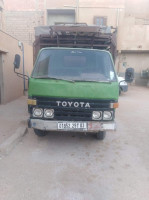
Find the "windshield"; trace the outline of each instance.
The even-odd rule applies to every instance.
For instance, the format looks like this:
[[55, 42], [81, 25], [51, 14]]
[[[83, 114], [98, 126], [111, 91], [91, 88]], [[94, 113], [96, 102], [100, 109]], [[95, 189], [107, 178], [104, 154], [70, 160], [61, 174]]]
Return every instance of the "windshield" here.
[[103, 51], [93, 50], [71, 49], [45, 49], [43, 50], [42, 50], [39, 56], [32, 74], [32, 77], [37, 78], [48, 78], [59, 79], [77, 81], [110, 81], [117, 81], [116, 76], [113, 68], [113, 64], [110, 56], [108, 52]]

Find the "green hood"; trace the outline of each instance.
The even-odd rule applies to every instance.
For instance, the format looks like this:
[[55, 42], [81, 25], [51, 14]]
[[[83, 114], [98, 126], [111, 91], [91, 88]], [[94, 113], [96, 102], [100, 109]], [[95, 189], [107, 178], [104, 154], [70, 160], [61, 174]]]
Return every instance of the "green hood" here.
[[35, 96], [48, 97], [55, 97], [72, 98], [76, 98], [81, 99], [79, 98], [86, 99], [109, 99], [118, 100], [119, 92], [119, 87], [118, 82], [107, 83], [89, 82], [70, 82], [62, 80], [39, 79], [38, 79], [30, 78], [29, 83], [29, 97]]

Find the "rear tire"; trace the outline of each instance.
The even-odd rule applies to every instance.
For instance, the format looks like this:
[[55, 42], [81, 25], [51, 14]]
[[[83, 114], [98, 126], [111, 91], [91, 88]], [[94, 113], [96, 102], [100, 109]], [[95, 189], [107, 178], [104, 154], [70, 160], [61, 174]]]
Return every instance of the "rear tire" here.
[[100, 132], [96, 133], [96, 138], [99, 140], [104, 140], [104, 139], [106, 135], [106, 131], [98, 131]]
[[37, 136], [42, 137], [46, 136], [47, 134], [47, 132], [42, 130], [36, 129], [34, 129], [34, 132]]

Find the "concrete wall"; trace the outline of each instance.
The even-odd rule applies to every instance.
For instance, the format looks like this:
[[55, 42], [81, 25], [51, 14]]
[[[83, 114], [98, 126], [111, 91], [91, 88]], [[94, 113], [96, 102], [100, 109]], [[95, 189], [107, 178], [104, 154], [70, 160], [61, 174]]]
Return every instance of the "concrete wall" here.
[[141, 18], [149, 18], [149, 1], [147, 0], [125, 0], [126, 14], [126, 16], [133, 16]]
[[23, 41], [31, 45], [33, 44], [34, 40], [34, 27], [43, 25], [44, 23], [44, 12], [42, 11], [5, 11], [6, 32], [12, 35], [12, 36], [17, 38], [21, 41]]
[[116, 63], [116, 70], [120, 75], [124, 76], [126, 68], [133, 67], [135, 70], [135, 84], [138, 85], [142, 85], [146, 86], [148, 81], [149, 80], [141, 78], [141, 71], [145, 69], [149, 68], [149, 52], [139, 52], [135, 51], [137, 52], [122, 52], [122, 53], [118, 55]]
[[94, 17], [105, 17], [103, 16], [107, 17], [107, 25], [110, 26], [116, 27], [117, 21], [117, 9], [112, 9], [102, 8], [98, 8], [92, 7], [94, 8], [79, 8], [79, 21], [82, 22], [87, 23], [89, 25], [93, 25], [94, 23]]
[[75, 7], [73, 6], [75, 6], [77, 1], [75, 0], [60, 0], [62, 1], [58, 0], [53, 0], [55, 1], [50, 0], [46, 0], [46, 8], [50, 9], [54, 8], [52, 9], [61, 8], [67, 8], [63, 6], [68, 5]]
[[[88, 6], [90, 7], [95, 6], [93, 7], [102, 6], [115, 7], [115, 6], [117, 7], [122, 6], [125, 2], [125, 0], [105, 0], [107, 1], [103, 0], [79, 0], [79, 4], [80, 8], [82, 5], [84, 7]], [[68, 6], [73, 6], [73, 7], [77, 5], [77, 0], [64, 0], [62, 1], [58, 0], [52, 1], [54, 0], [47, 0], [46, 3], [46, 7], [49, 8], [55, 7], [56, 9], [57, 7], [61, 8], [67, 5]]]
[[[123, 52], [127, 52], [129, 59], [130, 65], [135, 68], [136, 73], [137, 71], [138, 77], [136, 74], [137, 80], [142, 68], [145, 69], [148, 64], [149, 40], [149, 0], [91, 0], [54, 0], [13, 0], [13, 5], [11, 0], [5, 0], [6, 16], [6, 30], [11, 34], [23, 41], [27, 41], [31, 45], [34, 40], [34, 26], [43, 25], [47, 25], [48, 21], [48, 9], [75, 9], [76, 17], [76, 21], [82, 23], [86, 23], [90, 25], [94, 24], [94, 17], [100, 16], [107, 17], [107, 26], [113, 26], [118, 28], [117, 41], [117, 48], [119, 55], [116, 62], [116, 68], [123, 72], [123, 68], [118, 65], [121, 61], [121, 57], [123, 57]], [[138, 54], [140, 59], [144, 59], [145, 65], [142, 65], [141, 70], [139, 65]]]
[[[6, 27], [6, 32], [7, 32], [17, 38], [30, 44], [32, 44], [34, 40], [34, 27], [40, 25], [47, 25], [50, 20], [48, 18], [48, 14], [47, 10], [50, 9], [75, 9], [76, 11], [76, 21], [81, 23], [84, 22], [91, 25], [94, 23], [94, 17], [97, 16], [107, 16], [108, 20], [107, 19], [107, 24], [110, 26], [116, 26], [117, 24], [117, 18], [118, 14], [117, 12], [117, 8], [122, 8], [123, 10], [124, 6], [125, 0], [96, 0], [92, 1], [88, 0], [79, 0], [79, 5], [77, 4], [78, 0], [64, 0], [62, 1], [58, 0], [52, 1], [54, 0], [13, 0], [13, 4], [12, 5], [12, 0], [5, 0], [5, 5]], [[79, 7], [77, 10], [77, 6]]]
[[149, 5], [149, 1], [147, 0], [125, 0], [125, 13], [124, 17], [120, 20], [119, 26], [118, 39], [118, 50], [122, 50], [139, 51], [148, 51], [149, 49]]
[[[2, 56], [2, 62], [3, 80], [3, 84], [2, 88], [3, 92], [2, 103], [6, 103], [15, 99], [23, 95], [23, 79], [20, 78], [14, 73], [14, 69], [13, 65], [14, 59], [15, 54], [20, 54], [21, 56], [21, 61], [22, 59], [22, 53], [19, 47], [18, 46], [18, 40], [1, 31], [0, 32], [0, 52]], [[25, 73], [29, 74], [30, 76], [33, 66], [33, 51], [32, 46], [30, 46], [24, 43], [25, 57]], [[17, 71], [22, 72], [22, 62], [19, 70]]]
[[32, 45], [34, 41], [34, 27], [42, 25], [44, 25], [44, 15], [45, 1], [43, 0], [13, 0], [13, 4], [12, 5], [12, 0], [5, 0], [5, 14], [6, 28], [6, 32], [19, 39], [20, 40]]
[[[46, 25], [48, 22], [48, 9], [76, 9], [76, 18], [78, 22], [84, 22], [92, 25], [94, 22], [94, 17], [99, 16], [107, 16], [107, 25], [116, 27], [118, 24], [118, 50], [149, 50], [149, 37], [148, 39], [149, 31], [149, 4], [148, 0], [105, 0], [92, 0], [94, 1], [86, 0], [64, 0], [62, 1], [58, 0], [52, 1], [54, 0], [13, 0], [13, 5], [11, 0], [5, 0], [6, 31], [10, 34], [17, 38], [30, 44], [32, 44], [34, 40], [34, 27], [40, 25]], [[146, 26], [142, 23], [148, 23]], [[79, 5], [76, 3], [79, 2]]]
[[4, 5], [3, 0], [0, 0], [0, 30], [3, 30], [4, 28]]
[[127, 50], [134, 51], [140, 51], [140, 50], [144, 51], [148, 51], [149, 49], [149, 23], [148, 25], [140, 24], [136, 24], [136, 18], [132, 16], [128, 16], [127, 18], [126, 16], [120, 24], [118, 30], [118, 40], [117, 45], [118, 43], [117, 49], [120, 51]]
[[[126, 0], [125, 5], [125, 11], [124, 16], [120, 17], [118, 29], [117, 49], [119, 53], [119, 55], [117, 58], [116, 67], [119, 73], [123, 75], [124, 75], [125, 68], [128, 67], [133, 67], [135, 70], [135, 83], [138, 85], [147, 85], [147, 80], [141, 78], [141, 71], [146, 69], [149, 68], [149, 11], [148, 13], [149, 7], [149, 1], [147, 0], [135, 0], [129, 1], [131, 0]], [[122, 16], [122, 12], [121, 15]]]
[[12, 4], [12, 0], [5, 0], [5, 9], [8, 11], [35, 11], [44, 10], [45, 4], [46, 1], [44, 0], [13, 0], [13, 2]]
[[76, 18], [77, 22], [90, 24], [90, 25], [94, 24], [94, 17], [97, 16], [104, 16], [108, 17], [108, 25], [112, 26], [116, 26], [117, 14], [117, 8], [124, 8], [124, 4], [125, 0], [119, 0], [113, 1], [115, 0], [106, 0], [108, 1], [100, 0], [96, 0], [92, 1], [88, 0], [79, 0], [79, 3], [79, 4], [77, 3], [78, 1], [70, 0], [62, 0], [64, 1], [55, 0], [57, 1], [47, 0], [46, 7], [48, 9], [56, 9], [54, 8], [61, 9], [68, 9], [72, 8], [76, 9]]

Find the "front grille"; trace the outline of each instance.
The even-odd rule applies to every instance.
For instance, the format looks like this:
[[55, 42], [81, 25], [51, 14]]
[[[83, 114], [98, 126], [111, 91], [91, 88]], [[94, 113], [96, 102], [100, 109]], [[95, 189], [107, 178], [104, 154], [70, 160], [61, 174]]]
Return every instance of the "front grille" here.
[[[75, 99], [57, 98], [49, 98], [39, 97], [35, 97], [33, 98], [37, 99], [37, 107], [44, 108], [54, 109], [54, 119], [46, 119], [49, 120], [53, 120], [80, 121], [91, 121], [92, 119], [92, 111], [104, 111], [109, 110], [114, 111], [114, 110], [110, 108], [110, 103], [116, 102], [113, 100], [93, 100], [79, 99]], [[67, 106], [62, 106], [62, 103], [61, 104], [60, 102], [58, 107], [57, 101], [61, 102], [73, 102], [71, 106], [64, 104]], [[78, 102], [79, 104], [79, 106], [78, 107], [74, 107], [74, 102]], [[85, 107], [86, 103], [89, 103], [90, 107]], [[82, 108], [80, 102], [84, 102], [84, 106], [83, 104]]]
[[92, 111], [90, 110], [81, 110], [71, 109], [73, 108], [65, 109], [61, 108], [59, 109], [55, 109], [55, 119], [60, 120], [65, 120], [72, 121], [70, 120], [77, 121], [82, 121], [91, 120], [92, 115]]

